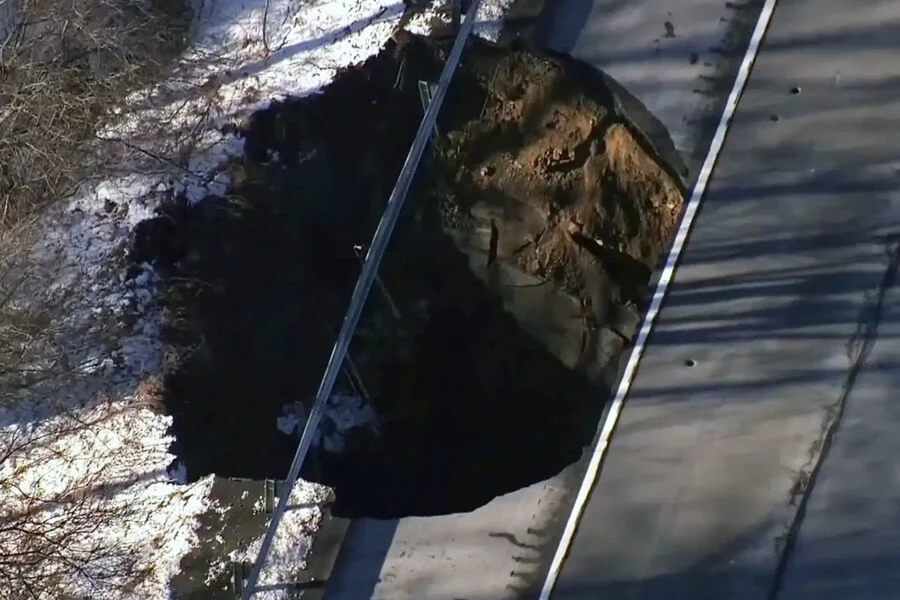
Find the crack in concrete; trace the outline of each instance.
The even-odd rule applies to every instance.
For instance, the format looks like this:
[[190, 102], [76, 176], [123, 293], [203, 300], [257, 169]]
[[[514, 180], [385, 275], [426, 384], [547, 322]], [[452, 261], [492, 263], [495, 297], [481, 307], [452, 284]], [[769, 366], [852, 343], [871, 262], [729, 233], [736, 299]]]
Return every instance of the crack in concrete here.
[[797, 508], [784, 534], [775, 539], [778, 560], [775, 573], [767, 596], [768, 600], [778, 600], [786, 572], [795, 548], [813, 490], [834, 438], [843, 418], [848, 398], [852, 392], [859, 374], [868, 357], [875, 342], [882, 316], [884, 301], [888, 291], [894, 286], [900, 263], [900, 235], [879, 240], [884, 246], [886, 265], [880, 284], [875, 291], [868, 293], [859, 318], [856, 331], [847, 342], [847, 354], [851, 364], [841, 393], [836, 401], [827, 407], [819, 435], [810, 447], [808, 461], [800, 471], [791, 490], [789, 504]]

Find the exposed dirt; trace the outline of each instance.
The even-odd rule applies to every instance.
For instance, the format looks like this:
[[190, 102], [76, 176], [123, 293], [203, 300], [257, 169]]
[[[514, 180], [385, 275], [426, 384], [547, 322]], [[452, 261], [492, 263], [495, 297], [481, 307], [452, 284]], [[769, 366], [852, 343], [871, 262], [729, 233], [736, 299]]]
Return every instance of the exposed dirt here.
[[[497, 495], [545, 478], [577, 459], [594, 432], [609, 383], [566, 365], [526, 331], [472, 267], [459, 236], [487, 227], [491, 237], [488, 260], [513, 265], [537, 278], [553, 281], [580, 301], [587, 331], [602, 327], [615, 307], [642, 304], [644, 287], [674, 226], [682, 203], [676, 186], [611, 111], [612, 99], [599, 74], [569, 59], [540, 56], [522, 49], [500, 50], [478, 41], [468, 50], [441, 117], [433, 148], [414, 186], [380, 272], [401, 315], [396, 318], [383, 295], [374, 290], [350, 350], [383, 423], [378, 440], [362, 440], [348, 456], [322, 455], [307, 475], [337, 486], [338, 512], [384, 516], [467, 511]], [[167, 380], [168, 405], [175, 418], [176, 449], [194, 477], [213, 471], [227, 476], [284, 476], [294, 443], [273, 429], [282, 405], [313, 397], [360, 267], [352, 245], [369, 242], [421, 118], [417, 80], [435, 80], [448, 45], [409, 37], [356, 69], [346, 71], [321, 95], [271, 106], [243, 125], [247, 156], [233, 166], [235, 183], [227, 199], [212, 198], [194, 208], [172, 199], [161, 217], [138, 232], [134, 260], [154, 260], [168, 270], [167, 299], [173, 360]], [[609, 380], [616, 371], [615, 360], [605, 371]]]
[[642, 289], [680, 215], [682, 197], [675, 183], [638, 143], [623, 121], [609, 111], [613, 101], [599, 75], [580, 64], [521, 51], [494, 51], [484, 48], [479, 61], [468, 63], [480, 93], [470, 90], [465, 96], [485, 99], [478, 112], [447, 134], [448, 141], [438, 160], [444, 173], [453, 173], [452, 183], [437, 175], [434, 187], [447, 194], [449, 203], [459, 206], [469, 227], [491, 219], [498, 229], [496, 252], [537, 277], [557, 279], [571, 292], [591, 302], [590, 284], [600, 270], [609, 271], [616, 289], [612, 301], [641, 303]]

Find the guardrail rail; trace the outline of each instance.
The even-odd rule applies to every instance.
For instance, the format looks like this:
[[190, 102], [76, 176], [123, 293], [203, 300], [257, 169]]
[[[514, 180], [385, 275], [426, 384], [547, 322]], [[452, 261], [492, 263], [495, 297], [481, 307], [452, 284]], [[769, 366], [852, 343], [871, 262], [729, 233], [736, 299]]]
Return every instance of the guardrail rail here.
[[264, 590], [259, 588], [259, 580], [302, 467], [308, 454], [328, 400], [347, 355], [348, 349], [392, 234], [424, 152], [431, 139], [439, 112], [467, 41], [473, 30], [475, 19], [481, 0], [471, 0], [431, 99], [371, 242], [345, 316], [335, 342], [313, 404], [301, 435], [295, 455], [263, 538], [259, 552], [241, 593], [241, 600], [252, 600], [254, 595]]

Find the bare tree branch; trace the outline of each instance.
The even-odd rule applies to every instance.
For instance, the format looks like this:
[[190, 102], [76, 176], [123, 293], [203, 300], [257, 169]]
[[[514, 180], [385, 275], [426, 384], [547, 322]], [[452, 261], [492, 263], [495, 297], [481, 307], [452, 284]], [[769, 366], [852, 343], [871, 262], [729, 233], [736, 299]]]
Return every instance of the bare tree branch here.
[[[45, 206], [72, 195], [89, 175], [101, 167], [112, 145], [97, 136], [112, 107], [123, 106], [128, 95], [157, 81], [180, 46], [186, 23], [174, 23], [144, 0], [0, 0], [0, 600], [70, 600], [72, 581], [80, 582], [82, 597], [121, 596], [145, 575], [137, 549], [120, 540], [95, 535], [99, 526], [127, 521], [132, 509], [126, 502], [116, 500], [118, 489], [129, 484], [104, 455], [103, 423], [123, 418], [121, 405], [101, 402], [84, 411], [56, 399], [79, 374], [90, 354], [86, 341], [62, 342], [53, 329], [66, 308], [29, 299], [27, 303], [16, 302], [42, 283], [33, 272], [20, 230]], [[9, 419], [12, 409], [57, 402], [49, 416]]]
[[103, 165], [103, 146], [96, 143], [95, 132], [110, 108], [120, 104], [127, 94], [159, 78], [181, 46], [186, 21], [173, 25], [168, 15], [153, 11], [152, 4], [139, 0], [4, 0], [0, 5], [0, 23], [8, 24], [0, 32], [0, 175], [0, 227], [5, 226], [59, 199], [70, 196], [91, 171]]

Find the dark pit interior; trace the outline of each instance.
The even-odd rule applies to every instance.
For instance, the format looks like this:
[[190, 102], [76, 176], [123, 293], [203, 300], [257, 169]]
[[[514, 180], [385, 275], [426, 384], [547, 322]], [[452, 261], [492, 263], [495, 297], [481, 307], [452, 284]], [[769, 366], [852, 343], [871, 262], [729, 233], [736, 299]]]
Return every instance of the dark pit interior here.
[[[586, 340], [624, 310], [639, 313], [647, 281], [674, 226], [682, 201], [665, 173], [616, 120], [603, 79], [570, 58], [540, 55], [524, 48], [499, 49], [478, 41], [470, 45], [441, 115], [438, 136], [416, 179], [380, 272], [402, 316], [396, 320], [378, 289], [373, 290], [351, 348], [382, 425], [378, 438], [360, 438], [342, 455], [319, 452], [305, 465], [304, 476], [336, 487], [336, 515], [389, 517], [451, 513], [473, 509], [495, 497], [549, 477], [577, 459], [594, 434], [626, 340], [597, 369], [569, 365], [523, 327], [461, 249], [458, 236], [481, 226], [473, 214], [479, 207], [539, 216], [535, 231], [500, 219], [499, 260], [529, 277], [551, 282], [583, 309]], [[232, 185], [226, 197], [211, 197], [193, 206], [177, 196], [166, 199], [158, 217], [138, 226], [131, 260], [154, 263], [163, 276], [168, 352], [164, 401], [174, 420], [175, 451], [193, 479], [212, 473], [231, 477], [280, 478], [286, 475], [297, 442], [274, 427], [284, 405], [312, 401], [361, 267], [353, 245], [369, 243], [423, 115], [417, 82], [437, 79], [449, 42], [412, 37], [388, 44], [380, 54], [342, 73], [319, 95], [271, 104], [235, 129], [245, 140], [245, 156], [231, 164]], [[520, 234], [535, 237], [530, 250], [508, 249], [505, 241]], [[533, 161], [535, 176], [523, 179], [510, 175], [521, 161]]]

